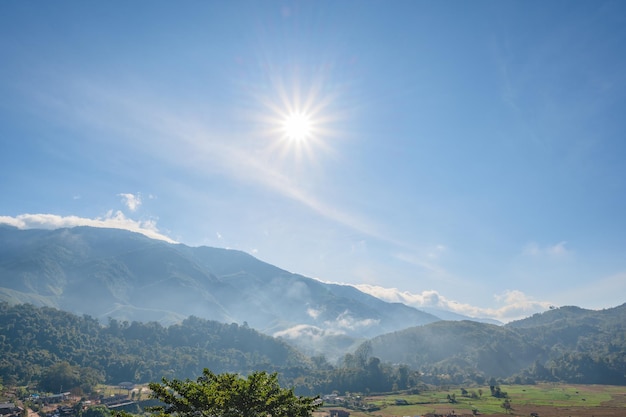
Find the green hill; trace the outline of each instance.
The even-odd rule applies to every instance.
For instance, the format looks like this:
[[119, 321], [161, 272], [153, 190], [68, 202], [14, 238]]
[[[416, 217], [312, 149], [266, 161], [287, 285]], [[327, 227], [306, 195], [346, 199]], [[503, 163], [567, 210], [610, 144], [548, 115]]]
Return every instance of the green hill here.
[[4, 302], [0, 304], [0, 377], [7, 383], [25, 383], [41, 379], [48, 367], [63, 362], [101, 376], [104, 382], [116, 384], [123, 381], [146, 382], [159, 380], [162, 376], [193, 377], [199, 376], [205, 366], [217, 372], [237, 372], [246, 373], [256, 369], [279, 370], [287, 377], [293, 369], [301, 369], [310, 365], [308, 360], [293, 348], [282, 341], [262, 334], [246, 326], [227, 324], [191, 317], [178, 324], [165, 327], [155, 322], [122, 322], [112, 318], [105, 327], [89, 316], [77, 316], [70, 313], [47, 307], [39, 308], [25, 304], [12, 306]]
[[422, 371], [426, 377], [432, 381], [462, 383], [467, 380], [482, 381], [492, 377], [514, 381], [531, 382], [535, 380], [606, 384], [626, 384], [626, 304], [614, 308], [597, 311], [571, 307], [558, 308], [503, 326], [497, 326], [469, 321], [455, 322], [442, 321], [378, 336], [370, 341], [371, 354], [386, 362], [401, 363]]

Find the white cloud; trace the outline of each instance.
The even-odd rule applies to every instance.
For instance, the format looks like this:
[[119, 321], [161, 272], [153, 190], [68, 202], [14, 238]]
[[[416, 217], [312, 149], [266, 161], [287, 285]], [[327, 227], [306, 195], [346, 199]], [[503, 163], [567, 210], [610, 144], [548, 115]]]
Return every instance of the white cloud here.
[[74, 216], [62, 216], [51, 214], [22, 214], [15, 217], [7, 216], [0, 216], [0, 224], [7, 224], [22, 229], [48, 229], [69, 228], [79, 226], [87, 226], [101, 228], [110, 228], [126, 230], [142, 234], [150, 238], [161, 240], [171, 243], [178, 243], [159, 232], [155, 220], [138, 221], [128, 218], [120, 211], [115, 212], [110, 211], [104, 216], [93, 219]]
[[443, 309], [475, 318], [491, 318], [506, 322], [526, 317], [540, 311], [545, 311], [552, 303], [545, 301], [538, 301], [517, 290], [506, 290], [503, 294], [494, 295], [495, 301], [502, 305], [495, 308], [485, 308], [463, 303], [448, 299], [434, 290], [427, 290], [417, 294], [399, 290], [395, 288], [387, 288], [365, 284], [353, 285], [361, 291], [388, 302], [399, 302], [419, 309], [429, 307]]
[[314, 319], [317, 319], [322, 312], [323, 311], [312, 308], [308, 308], [307, 311], [307, 315]]
[[380, 320], [372, 319], [368, 319], [358, 320], [353, 317], [348, 310], [346, 310], [336, 317], [336, 319], [332, 321], [329, 320], [324, 322], [325, 326], [333, 331], [337, 332], [341, 332], [345, 330], [355, 330], [359, 328], [369, 327], [378, 324]]
[[142, 203], [141, 195], [139, 193], [135, 195], [136, 194], [126, 193], [121, 193], [117, 195], [121, 197], [122, 197], [121, 202], [131, 211], [136, 211], [137, 209]]
[[502, 306], [495, 309], [481, 309], [488, 313], [493, 312], [504, 321], [509, 321], [523, 318], [535, 313], [543, 311], [549, 308], [552, 303], [547, 301], [538, 301], [518, 290], [506, 290], [501, 294], [497, 294], [493, 296], [497, 301], [504, 304]]
[[534, 242], [529, 243], [523, 250], [523, 254], [529, 256], [538, 257], [561, 258], [571, 254], [571, 251], [566, 248], [567, 241], [562, 241], [554, 245], [548, 246], [543, 247]]
[[337, 332], [332, 330], [319, 328], [320, 327], [309, 325], [303, 324], [299, 324], [287, 329], [273, 333], [273, 337], [280, 337], [293, 339], [297, 339], [306, 338], [313, 341], [318, 341], [323, 340], [323, 337], [344, 334], [341, 332]]

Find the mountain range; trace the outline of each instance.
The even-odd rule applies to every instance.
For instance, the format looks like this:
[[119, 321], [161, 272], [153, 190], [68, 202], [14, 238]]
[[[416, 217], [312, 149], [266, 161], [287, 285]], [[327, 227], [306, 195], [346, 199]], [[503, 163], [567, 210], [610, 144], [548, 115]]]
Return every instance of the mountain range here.
[[169, 243], [124, 230], [82, 227], [47, 230], [36, 229], [22, 230], [9, 226], [0, 226], [0, 300], [12, 303], [30, 303], [36, 306], [48, 306], [81, 315], [85, 314], [104, 321], [110, 318], [125, 321], [155, 321], [165, 325], [179, 322], [190, 316], [230, 323], [246, 324], [264, 333], [293, 341], [310, 353], [322, 351], [332, 357], [342, 353], [356, 341], [409, 327], [431, 323], [440, 320], [438, 316], [398, 303], [388, 303], [350, 286], [325, 283], [280, 269], [241, 251], [207, 247], [194, 247]]
[[[80, 350], [81, 361], [59, 349], [68, 341], [62, 328], [57, 338], [48, 341], [46, 315], [56, 314], [60, 323], [77, 322], [71, 333], [79, 334], [87, 326], [92, 333], [79, 339], [101, 340], [95, 344], [111, 346], [96, 357], [111, 358], [110, 351], [124, 351], [122, 340], [105, 338], [118, 336], [116, 329], [133, 343], [148, 336], [160, 341], [156, 349], [147, 344], [134, 354], [139, 358], [153, 357], [150, 363], [137, 359], [137, 368], [116, 368], [107, 362], [90, 364], [94, 369], [105, 369], [111, 379], [129, 373], [140, 379], [160, 369], [155, 363], [168, 367], [159, 354], [173, 339], [168, 358], [179, 358], [178, 344], [195, 351], [178, 366], [192, 375], [203, 362], [229, 370], [235, 357], [238, 370], [263, 364], [286, 367], [272, 358], [290, 356], [291, 366], [319, 362], [322, 370], [326, 359], [312, 357], [321, 354], [343, 367], [336, 370], [337, 381], [345, 379], [342, 369], [357, 380], [379, 362], [405, 365], [421, 373], [423, 381], [438, 383], [482, 382], [487, 376], [521, 382], [534, 380], [626, 384], [626, 304], [605, 310], [588, 310], [573, 306], [559, 307], [503, 326], [467, 320], [444, 311], [440, 316], [401, 304], [384, 302], [351, 286], [325, 283], [280, 269], [241, 251], [167, 243], [124, 230], [81, 227], [52, 230], [24, 230], [0, 225], [0, 302], [5, 302], [6, 318], [15, 324], [0, 323], [4, 336], [3, 352], [26, 352], [3, 371], [7, 376], [28, 371], [28, 349], [17, 349], [15, 344], [39, 342], [43, 358], [53, 354], [74, 364], [82, 364], [85, 350]], [[46, 308], [18, 313], [6, 307], [26, 304]], [[57, 314], [49, 307], [75, 315], [71, 317]], [[312, 358], [311, 363], [299, 356], [302, 352]], [[296, 346], [298, 351], [288, 349], [283, 342]], [[108, 324], [102, 331], [94, 323]], [[257, 350], [260, 345], [267, 346], [264, 352]], [[39, 336], [30, 332], [40, 327]], [[254, 331], [265, 333], [265, 340]], [[198, 355], [207, 357], [198, 363]], [[252, 343], [240, 345], [244, 339]]]

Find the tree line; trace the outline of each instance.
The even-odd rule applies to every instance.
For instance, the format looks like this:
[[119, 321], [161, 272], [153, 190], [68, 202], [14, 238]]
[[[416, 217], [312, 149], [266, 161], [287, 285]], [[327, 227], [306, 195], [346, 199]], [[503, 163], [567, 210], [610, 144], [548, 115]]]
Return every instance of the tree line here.
[[[202, 373], [206, 367], [216, 374], [227, 372], [249, 375], [256, 371], [277, 372], [282, 384], [292, 387], [301, 395], [354, 392], [369, 393], [419, 389], [423, 384], [448, 385], [485, 384], [491, 376], [475, 367], [476, 362], [510, 360], [515, 351], [502, 356], [493, 341], [483, 340], [480, 351], [472, 349], [448, 358], [415, 366], [398, 361], [393, 365], [377, 356], [372, 341], [365, 342], [356, 351], [348, 353], [337, 363], [331, 363], [323, 356], [306, 357], [284, 341], [260, 333], [246, 325], [228, 324], [192, 317], [178, 324], [165, 327], [155, 322], [129, 322], [110, 319], [104, 324], [89, 316], [79, 316], [52, 308], [0, 303], [0, 377], [5, 385], [34, 387], [45, 392], [57, 393], [61, 389], [89, 393], [100, 383], [117, 384], [121, 382], [148, 383], [167, 378], [191, 378]], [[562, 343], [568, 332], [544, 332], [545, 342], [550, 343], [555, 337], [562, 341], [537, 351], [547, 353], [519, 372], [498, 376], [498, 381], [513, 383], [531, 383], [535, 381], [557, 381], [587, 383], [626, 384], [626, 367], [624, 333], [620, 326], [613, 335], [601, 334], [594, 340], [589, 336], [575, 339], [579, 350], [573, 350]], [[414, 355], [424, 355], [426, 351], [417, 349]], [[582, 347], [596, 348], [589, 352]], [[529, 329], [526, 338], [531, 339]]]
[[[67, 363], [73, 375], [78, 379], [83, 390], [89, 391], [97, 382], [116, 384], [123, 381], [146, 382], [158, 380], [163, 377], [190, 377], [200, 374], [205, 367], [218, 372], [231, 372], [248, 373], [257, 369], [280, 372], [287, 376], [301, 374], [300, 368], [307, 366], [308, 359], [283, 341], [262, 334], [246, 326], [227, 324], [191, 317], [178, 324], [165, 327], [155, 322], [144, 323], [120, 321], [111, 318], [105, 326], [90, 316], [79, 317], [70, 313], [47, 307], [38, 308], [28, 304], [12, 305], [0, 302], [0, 376], [7, 385], [24, 385], [49, 381], [51, 370], [57, 369], [60, 363]], [[59, 388], [46, 384], [50, 392], [56, 392]]]
[[363, 347], [353, 354], [347, 354], [340, 364], [331, 364], [322, 356], [308, 358], [283, 341], [260, 333], [246, 325], [228, 324], [192, 317], [178, 324], [165, 327], [155, 322], [129, 322], [110, 319], [106, 325], [87, 315], [79, 316], [49, 307], [36, 307], [28, 304], [12, 305], [0, 302], [0, 377], [7, 385], [26, 385], [35, 386], [46, 393], [74, 389], [82, 393], [89, 393], [99, 383], [116, 384], [125, 381], [140, 383], [157, 381], [163, 378], [190, 378], [201, 373], [207, 368], [216, 373], [231, 372], [247, 375], [259, 370], [279, 373], [282, 383], [294, 387], [299, 394], [314, 395], [327, 392], [381, 392], [408, 388], [418, 383], [418, 374], [405, 366], [393, 366], [383, 363]]

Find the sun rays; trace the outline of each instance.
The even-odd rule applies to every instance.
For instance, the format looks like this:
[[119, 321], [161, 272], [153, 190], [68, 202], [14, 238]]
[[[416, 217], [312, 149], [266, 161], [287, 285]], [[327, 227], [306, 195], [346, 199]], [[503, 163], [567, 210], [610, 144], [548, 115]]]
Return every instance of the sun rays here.
[[272, 161], [280, 166], [299, 166], [319, 163], [323, 155], [334, 152], [329, 142], [338, 135], [333, 127], [336, 121], [336, 112], [332, 110], [335, 106], [336, 94], [332, 94], [325, 82], [324, 76], [315, 76], [307, 77], [306, 82], [301, 78], [297, 81], [290, 77], [291, 82], [286, 82], [285, 77], [274, 75], [269, 78], [266, 87], [261, 94], [256, 95], [259, 105], [258, 112], [255, 118], [260, 122], [259, 137], [263, 142], [266, 156]]
[[285, 136], [289, 139], [297, 141], [303, 141], [308, 139], [311, 135], [313, 131], [312, 128], [312, 124], [309, 116], [304, 113], [293, 113], [288, 115], [283, 122], [282, 128], [283, 128]]

